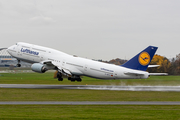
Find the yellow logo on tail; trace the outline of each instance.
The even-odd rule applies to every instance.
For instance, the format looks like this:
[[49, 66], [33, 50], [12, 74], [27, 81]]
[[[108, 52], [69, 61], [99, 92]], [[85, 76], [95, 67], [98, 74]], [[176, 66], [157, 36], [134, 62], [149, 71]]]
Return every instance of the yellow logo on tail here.
[[146, 52], [142, 52], [139, 56], [139, 63], [144, 66], [148, 65], [150, 61], [150, 55]]

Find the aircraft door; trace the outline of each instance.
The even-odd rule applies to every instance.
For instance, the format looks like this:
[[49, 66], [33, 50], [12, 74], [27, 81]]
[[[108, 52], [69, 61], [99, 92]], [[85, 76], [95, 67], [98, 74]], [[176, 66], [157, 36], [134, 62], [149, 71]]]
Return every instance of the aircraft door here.
[[45, 59], [44, 54], [41, 53], [39, 57], [40, 57], [40, 61], [46, 60]]
[[118, 77], [118, 76], [117, 72], [114, 72], [114, 79], [117, 79]]
[[20, 44], [19, 46], [18, 43], [16, 49], [18, 57], [21, 57], [22, 56]]
[[88, 66], [86, 64], [84, 67], [85, 72], [86, 71], [88, 71]]
[[66, 62], [64, 59], [62, 62], [62, 66], [64, 66], [65, 68]]

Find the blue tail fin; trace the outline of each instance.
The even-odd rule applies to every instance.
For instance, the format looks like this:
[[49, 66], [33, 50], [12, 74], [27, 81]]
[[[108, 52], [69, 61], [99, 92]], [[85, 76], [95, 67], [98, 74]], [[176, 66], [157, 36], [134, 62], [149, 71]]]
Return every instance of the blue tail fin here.
[[122, 66], [124, 67], [133, 69], [138, 70], [146, 71], [148, 66], [150, 63], [155, 53], [158, 48], [159, 47], [150, 46], [148, 47], [135, 56], [124, 64]]

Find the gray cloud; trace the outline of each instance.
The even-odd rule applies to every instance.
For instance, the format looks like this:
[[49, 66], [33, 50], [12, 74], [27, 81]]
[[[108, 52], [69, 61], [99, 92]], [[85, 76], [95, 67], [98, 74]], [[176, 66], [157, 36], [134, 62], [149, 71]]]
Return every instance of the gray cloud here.
[[60, 0], [30, 0], [26, 1], [22, 0], [0, 0], [0, 40], [4, 42], [0, 46], [1, 47], [9, 46], [19, 41], [27, 42], [51, 47], [55, 49], [61, 50], [70, 54], [75, 54], [79, 56], [97, 59], [103, 59], [107, 60], [118, 57], [123, 58], [130, 58], [149, 45], [154, 45], [159, 47], [158, 54], [168, 57], [173, 57], [180, 52], [179, 46], [180, 32], [180, 18], [179, 11], [180, 1], [176, 0], [169, 1], [169, 0], [148, 1], [140, 0], [120, 0], [106, 0], [108, 1], [100, 0]]
[[56, 21], [49, 17], [39, 16], [35, 16], [37, 17], [33, 17], [29, 19], [29, 23], [33, 25], [48, 25], [55, 22]]

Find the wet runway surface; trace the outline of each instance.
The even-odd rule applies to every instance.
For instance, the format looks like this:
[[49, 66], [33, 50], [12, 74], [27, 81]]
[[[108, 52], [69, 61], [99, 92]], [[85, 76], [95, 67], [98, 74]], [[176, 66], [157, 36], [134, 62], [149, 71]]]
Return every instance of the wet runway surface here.
[[0, 84], [0, 88], [18, 88], [35, 89], [81, 89], [98, 90], [110, 90], [127, 91], [171, 91], [180, 92], [180, 86], [119, 86], [103, 85], [45, 85], [29, 84]]
[[[127, 91], [171, 91], [180, 92], [180, 86], [123, 86], [97, 85], [46, 85], [28, 84], [0, 84], [0, 88], [14, 88], [21, 89], [19, 88], [32, 89], [80, 89], [99, 90], [110, 90]], [[100, 101], [71, 101], [31, 101], [0, 101], [0, 105], [180, 105], [180, 102], [174, 102], [154, 101], [150, 102], [138, 101]]]

